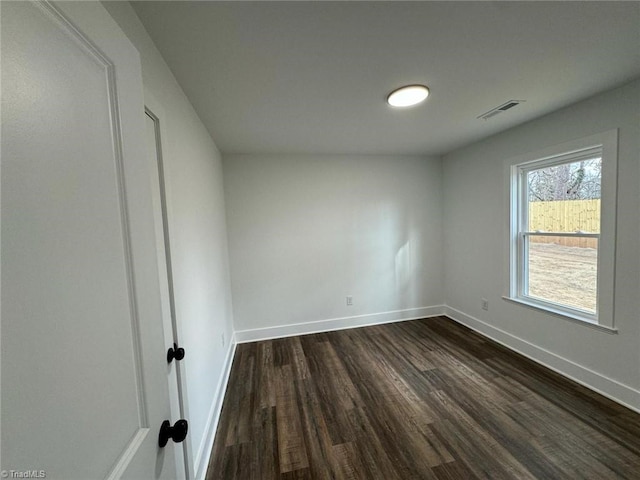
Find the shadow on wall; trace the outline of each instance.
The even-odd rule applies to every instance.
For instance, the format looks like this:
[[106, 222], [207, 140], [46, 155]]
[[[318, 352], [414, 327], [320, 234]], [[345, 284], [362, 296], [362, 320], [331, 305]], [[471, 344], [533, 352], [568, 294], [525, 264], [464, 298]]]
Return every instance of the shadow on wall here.
[[420, 299], [419, 292], [421, 285], [419, 278], [419, 272], [422, 246], [420, 233], [403, 205], [393, 201], [385, 201], [373, 205], [369, 204], [357, 215], [358, 221], [356, 229], [361, 234], [358, 246], [352, 253], [357, 263], [355, 271], [357, 276], [352, 283], [365, 292], [377, 292], [379, 303], [387, 310], [395, 310], [417, 305]]

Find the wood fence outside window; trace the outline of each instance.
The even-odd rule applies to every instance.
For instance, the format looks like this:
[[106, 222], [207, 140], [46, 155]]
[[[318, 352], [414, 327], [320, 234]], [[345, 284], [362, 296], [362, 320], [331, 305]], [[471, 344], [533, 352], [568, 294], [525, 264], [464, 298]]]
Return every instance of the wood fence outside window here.
[[[573, 200], [529, 202], [529, 231], [560, 232], [575, 232], [580, 231], [588, 233], [600, 233], [600, 199], [592, 199], [590, 200]], [[597, 238], [590, 238], [536, 237], [532, 236], [530, 241], [538, 243], [553, 243], [565, 246], [588, 248], [597, 248]]]

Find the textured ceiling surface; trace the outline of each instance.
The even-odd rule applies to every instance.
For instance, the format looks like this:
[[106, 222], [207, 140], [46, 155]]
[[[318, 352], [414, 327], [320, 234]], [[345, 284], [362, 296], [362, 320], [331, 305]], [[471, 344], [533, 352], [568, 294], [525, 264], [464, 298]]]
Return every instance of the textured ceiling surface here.
[[[329, 154], [378, 154], [439, 155], [640, 77], [640, 2], [277, 2], [145, 1], [131, 3], [222, 153]], [[427, 84], [432, 94], [423, 105], [400, 110], [385, 104], [386, 94], [400, 86], [414, 83]], [[512, 99], [526, 102], [486, 121], [476, 117]]]

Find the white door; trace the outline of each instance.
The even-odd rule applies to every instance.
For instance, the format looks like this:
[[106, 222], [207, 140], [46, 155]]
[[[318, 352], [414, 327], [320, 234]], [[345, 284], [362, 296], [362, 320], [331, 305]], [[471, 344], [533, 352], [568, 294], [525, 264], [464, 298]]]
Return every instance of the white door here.
[[99, 2], [69, 2], [53, 5], [1, 1], [2, 69], [1, 231], [2, 432], [0, 468], [7, 471], [44, 473], [47, 479], [151, 478], [172, 479], [176, 477], [175, 444], [170, 440], [165, 448], [158, 447], [158, 434], [162, 420], [171, 420], [168, 389], [151, 188], [151, 176], [146, 159], [143, 97], [139, 55]]
[[[176, 317], [169, 231], [164, 165], [162, 150], [163, 136], [161, 132], [161, 120], [155, 112], [160, 112], [161, 108], [152, 97], [151, 93], [145, 92], [145, 115], [146, 141], [149, 166], [156, 181], [152, 183], [152, 192], [156, 230], [157, 249], [163, 312], [162, 316], [166, 349], [182, 348], [182, 354], [186, 356], [185, 347], [181, 342]], [[184, 391], [181, 380], [183, 376], [181, 367], [182, 361], [177, 359], [167, 364], [167, 371], [172, 418], [179, 418], [186, 417]], [[184, 441], [181, 448], [175, 448], [176, 462], [178, 466], [184, 465], [184, 469], [179, 469], [177, 473], [177, 480], [190, 478], [187, 446], [188, 442]]]

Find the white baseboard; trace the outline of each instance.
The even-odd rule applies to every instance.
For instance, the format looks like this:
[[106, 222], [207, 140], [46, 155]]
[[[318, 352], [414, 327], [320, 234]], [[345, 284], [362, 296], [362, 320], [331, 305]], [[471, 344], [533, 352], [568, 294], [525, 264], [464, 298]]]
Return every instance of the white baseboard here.
[[533, 344], [467, 314], [448, 306], [444, 306], [444, 314], [453, 320], [506, 347], [528, 358], [533, 361], [562, 375], [612, 400], [640, 413], [640, 391], [634, 389], [615, 380], [573, 362], [561, 356]]
[[314, 321], [310, 322], [255, 329], [236, 331], [235, 338], [238, 343], [244, 343], [279, 338], [325, 332], [394, 322], [419, 319], [441, 315], [445, 312], [443, 304], [435, 306], [423, 307], [409, 309], [347, 317]]
[[194, 463], [195, 480], [204, 480], [212, 451], [215, 435], [220, 417], [224, 398], [231, 371], [231, 368], [237, 344], [236, 339], [231, 337], [226, 355], [223, 369], [209, 413], [206, 424], [203, 437], [197, 452]]

